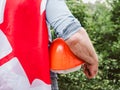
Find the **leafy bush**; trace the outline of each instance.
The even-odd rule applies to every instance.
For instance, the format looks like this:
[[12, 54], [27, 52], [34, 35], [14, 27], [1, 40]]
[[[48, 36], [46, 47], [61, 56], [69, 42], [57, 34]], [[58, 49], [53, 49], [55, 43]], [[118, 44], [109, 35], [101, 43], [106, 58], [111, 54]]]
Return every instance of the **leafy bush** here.
[[120, 0], [113, 0], [112, 4], [111, 2], [112, 9], [108, 4], [106, 5], [105, 3], [101, 3], [98, 1], [94, 4], [84, 4], [82, 1], [78, 0], [67, 0], [67, 3], [70, 9], [76, 18], [78, 18], [78, 19], [86, 29], [93, 43], [98, 55], [99, 59], [99, 71], [97, 76], [96, 77], [96, 78], [90, 80], [86, 78], [82, 71], [82, 69], [78, 71], [72, 73], [66, 74], [59, 74], [58, 77], [59, 84], [60, 90], [120, 90], [120, 48], [120, 6]]

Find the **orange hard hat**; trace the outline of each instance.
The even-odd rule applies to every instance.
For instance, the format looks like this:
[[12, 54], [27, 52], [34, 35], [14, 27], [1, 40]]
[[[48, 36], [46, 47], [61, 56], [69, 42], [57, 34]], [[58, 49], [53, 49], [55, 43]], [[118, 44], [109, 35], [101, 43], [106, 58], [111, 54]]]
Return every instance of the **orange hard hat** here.
[[56, 38], [52, 43], [50, 46], [50, 51], [49, 49], [50, 57], [50, 67], [53, 72], [60, 73], [67, 73], [75, 71], [79, 69], [80, 69], [81, 65], [85, 62], [84, 61], [80, 59], [72, 53], [72, 52], [68, 46], [62, 38]]

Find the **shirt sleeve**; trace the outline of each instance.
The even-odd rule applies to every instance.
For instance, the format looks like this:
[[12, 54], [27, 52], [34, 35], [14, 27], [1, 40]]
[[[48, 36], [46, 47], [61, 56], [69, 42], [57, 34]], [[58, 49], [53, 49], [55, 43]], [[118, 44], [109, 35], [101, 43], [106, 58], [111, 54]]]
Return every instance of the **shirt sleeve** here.
[[65, 0], [48, 0], [46, 8], [46, 15], [47, 21], [54, 29], [57, 36], [58, 37], [60, 37], [64, 39], [64, 40], [69, 38], [70, 36], [76, 32], [81, 28], [81, 24], [80, 23], [72, 14], [68, 8], [65, 2]]

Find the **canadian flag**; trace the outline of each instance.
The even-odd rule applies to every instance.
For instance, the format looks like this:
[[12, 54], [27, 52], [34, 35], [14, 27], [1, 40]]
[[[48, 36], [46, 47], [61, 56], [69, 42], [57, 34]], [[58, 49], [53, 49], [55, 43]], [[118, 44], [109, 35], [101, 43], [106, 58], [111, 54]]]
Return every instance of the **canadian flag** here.
[[45, 8], [47, 0], [0, 0], [0, 90], [51, 90], [50, 73], [49, 74], [50, 69], [49, 65], [48, 44], [48, 35], [46, 22], [45, 13]]

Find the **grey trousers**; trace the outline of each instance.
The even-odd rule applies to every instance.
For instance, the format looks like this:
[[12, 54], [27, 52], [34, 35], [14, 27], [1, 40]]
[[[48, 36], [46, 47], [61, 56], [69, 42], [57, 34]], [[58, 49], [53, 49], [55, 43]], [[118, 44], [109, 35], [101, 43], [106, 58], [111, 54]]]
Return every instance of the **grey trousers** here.
[[58, 86], [57, 75], [56, 73], [52, 72], [50, 72], [51, 78], [51, 84], [52, 82], [51, 86], [52, 90], [59, 90]]

